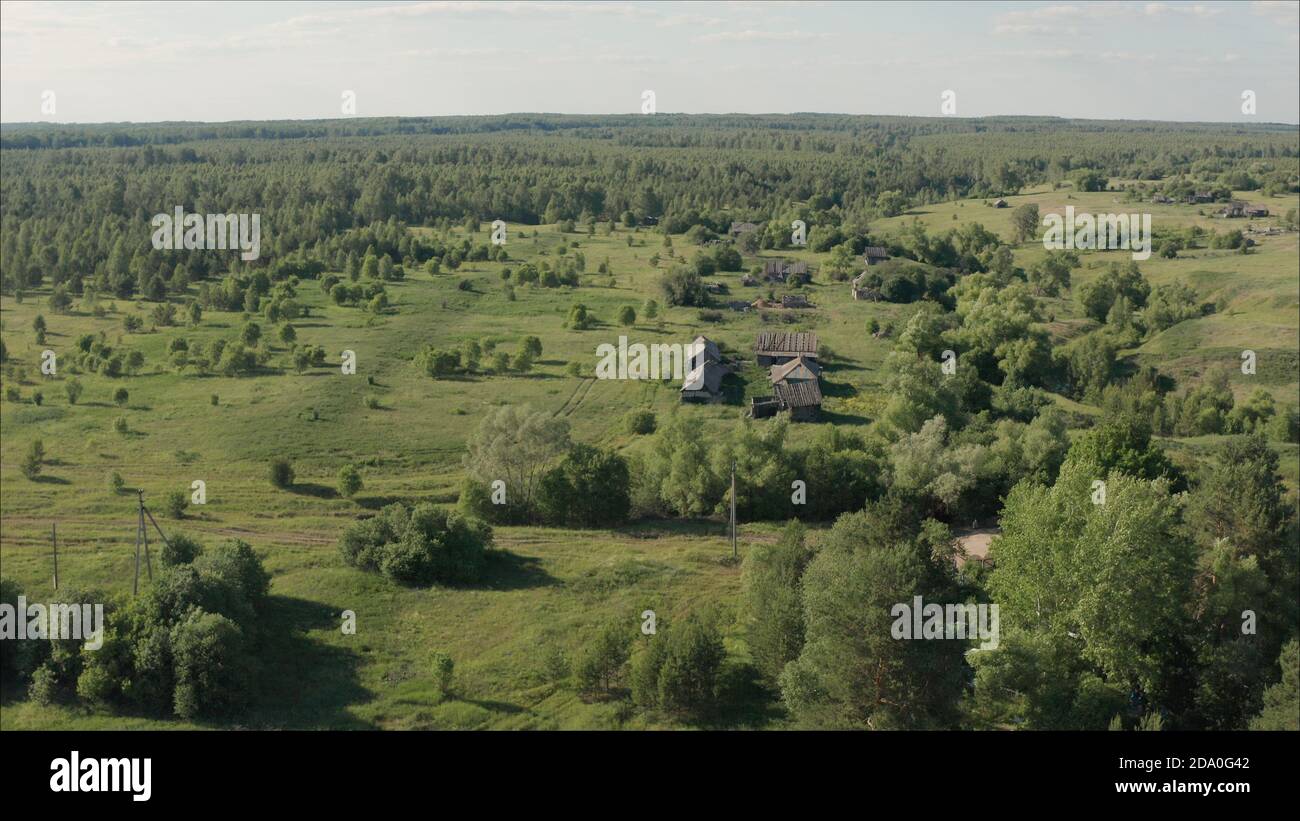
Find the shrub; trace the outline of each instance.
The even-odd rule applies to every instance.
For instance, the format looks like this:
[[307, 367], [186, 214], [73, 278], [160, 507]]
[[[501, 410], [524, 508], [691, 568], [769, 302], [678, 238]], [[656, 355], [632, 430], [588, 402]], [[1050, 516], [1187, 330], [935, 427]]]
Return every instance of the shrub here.
[[37, 406], [41, 406], [43, 403], [43, 392], [39, 389], [33, 391], [32, 398], [33, 403]]
[[129, 401], [129, 393], [127, 389], [123, 387], [119, 387], [114, 391], [113, 398], [114, 403], [120, 407], [123, 407], [127, 405]]
[[340, 549], [346, 562], [361, 569], [379, 572], [398, 583], [420, 585], [475, 581], [481, 573], [485, 559], [485, 551], [492, 541], [491, 528], [477, 519], [447, 512], [425, 502], [412, 508], [399, 503], [386, 506], [376, 517], [356, 521], [346, 531], [340, 543]]
[[219, 396], [216, 394], [212, 394], [210, 397], [210, 404], [213, 406], [219, 406]]
[[109, 474], [108, 481], [110, 492], [117, 494], [121, 492], [125, 486], [125, 481], [119, 472], [114, 471]]
[[82, 394], [83, 390], [83, 386], [79, 380], [74, 377], [65, 382], [64, 387], [68, 400], [71, 405], [75, 405]]
[[8, 402], [21, 402], [21, 390], [16, 386], [10, 385], [5, 388], [5, 397]]
[[185, 511], [189, 503], [189, 496], [184, 490], [172, 490], [164, 497], [164, 510], [171, 518], [180, 519], [184, 517]]
[[293, 485], [295, 476], [292, 464], [289, 460], [282, 458], [272, 460], [269, 470], [269, 477], [271, 482], [274, 487], [284, 489]]
[[363, 488], [363, 482], [360, 473], [355, 466], [349, 464], [342, 467], [338, 474], [338, 492], [345, 497], [351, 497]]
[[656, 415], [651, 411], [646, 409], [635, 409], [626, 413], [624, 417], [624, 425], [627, 432], [636, 435], [645, 435], [654, 433], [657, 425]]
[[21, 465], [21, 471], [27, 479], [35, 481], [41, 472], [43, 465], [45, 454], [42, 440], [37, 439], [32, 441]]
[[123, 416], [118, 416], [113, 423], [113, 430], [119, 434], [124, 436], [130, 433], [130, 429], [127, 419]]
[[450, 656], [441, 652], [434, 652], [431, 662], [431, 666], [434, 676], [435, 685], [438, 689], [440, 696], [445, 697], [451, 693], [451, 689], [454, 670], [454, 663]]
[[165, 567], [171, 567], [184, 564], [192, 564], [203, 552], [202, 545], [192, 538], [183, 534], [174, 534], [163, 544], [160, 554], [160, 562]]

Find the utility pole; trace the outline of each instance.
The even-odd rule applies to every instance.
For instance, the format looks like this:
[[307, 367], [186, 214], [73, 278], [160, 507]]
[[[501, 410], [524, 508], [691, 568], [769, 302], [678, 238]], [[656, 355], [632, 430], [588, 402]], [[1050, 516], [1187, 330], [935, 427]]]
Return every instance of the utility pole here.
[[138, 592], [138, 588], [141, 548], [143, 548], [147, 577], [151, 584], [153, 580], [151, 556], [149, 550], [149, 542], [146, 517], [156, 530], [160, 539], [165, 546], [171, 546], [165, 535], [150, 511], [145, 506], [143, 500], [143, 490], [137, 490], [138, 498], [137, 533], [136, 539], [135, 568], [133, 584], [133, 596]]
[[735, 460], [733, 459], [731, 463], [731, 482], [730, 505], [731, 544], [733, 551], [733, 559], [738, 558], [736, 533], [736, 491], [735, 468]]
[[142, 491], [137, 491], [138, 495], [137, 530], [135, 548], [134, 566], [133, 589], [133, 597], [138, 593], [138, 584], [140, 564], [140, 546], [144, 528], [143, 505]]

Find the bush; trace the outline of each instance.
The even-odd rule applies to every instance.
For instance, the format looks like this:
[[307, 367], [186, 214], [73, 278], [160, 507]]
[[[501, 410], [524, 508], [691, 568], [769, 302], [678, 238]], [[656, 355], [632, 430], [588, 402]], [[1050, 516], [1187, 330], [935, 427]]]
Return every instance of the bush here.
[[277, 488], [284, 489], [293, 485], [295, 476], [292, 464], [289, 460], [283, 458], [279, 458], [271, 461], [269, 472], [269, 477], [273, 486]]
[[184, 517], [185, 511], [189, 503], [189, 496], [184, 490], [172, 490], [164, 497], [164, 510], [169, 517], [176, 519], [180, 519]]
[[125, 486], [125, 481], [119, 472], [114, 471], [109, 474], [108, 481], [110, 492], [116, 494], [121, 493]]
[[624, 417], [624, 426], [628, 433], [635, 435], [647, 435], [655, 432], [657, 425], [656, 415], [648, 409], [635, 409], [626, 413]]
[[21, 465], [21, 471], [27, 479], [35, 481], [42, 471], [45, 454], [42, 440], [37, 439], [32, 441]]
[[79, 380], [74, 377], [65, 382], [64, 387], [66, 395], [70, 404], [75, 405], [83, 392], [83, 386]]
[[59, 684], [57, 673], [47, 662], [32, 674], [28, 691], [29, 699], [35, 704], [41, 706], [48, 706], [58, 700]]
[[118, 416], [113, 423], [113, 430], [119, 434], [124, 436], [130, 433], [130, 428], [127, 419], [123, 416]]
[[434, 681], [440, 696], [445, 697], [450, 695], [454, 670], [454, 663], [450, 656], [441, 652], [435, 652], [432, 657], [431, 666], [434, 676]]
[[351, 497], [363, 488], [363, 482], [360, 474], [356, 467], [350, 464], [342, 467], [338, 474], [338, 492], [345, 497]]
[[195, 540], [183, 534], [174, 534], [163, 544], [160, 554], [160, 562], [165, 567], [171, 567], [179, 565], [193, 563], [203, 552], [202, 545]]
[[170, 644], [174, 665], [175, 687], [173, 697], [173, 708], [176, 715], [185, 719], [224, 713], [234, 706], [251, 684], [251, 674], [245, 652], [245, 636], [239, 625], [225, 616], [193, 608], [171, 629]]
[[346, 562], [361, 569], [379, 572], [398, 583], [418, 585], [476, 581], [482, 572], [486, 550], [492, 543], [492, 529], [477, 519], [447, 512], [425, 502], [410, 509], [399, 502], [385, 507], [376, 517], [356, 521], [346, 531], [340, 543], [340, 549]]
[[126, 406], [129, 401], [129, 393], [127, 389], [123, 387], [119, 387], [114, 391], [113, 398], [114, 403], [120, 407]]

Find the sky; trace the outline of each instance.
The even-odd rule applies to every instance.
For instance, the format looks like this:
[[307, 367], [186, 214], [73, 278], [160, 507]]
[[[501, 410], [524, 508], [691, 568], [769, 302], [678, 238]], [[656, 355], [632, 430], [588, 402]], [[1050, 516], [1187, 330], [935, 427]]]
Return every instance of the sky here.
[[[642, 112], [645, 91], [652, 91], [657, 112], [759, 113], [822, 112], [932, 116], [1046, 115], [1083, 118], [1300, 123], [1300, 2], [908, 2], [487, 2], [369, 2], [0, 2], [0, 122], [216, 121], [549, 112], [600, 114]], [[1254, 91], [1254, 113], [1243, 113], [1243, 92]]]

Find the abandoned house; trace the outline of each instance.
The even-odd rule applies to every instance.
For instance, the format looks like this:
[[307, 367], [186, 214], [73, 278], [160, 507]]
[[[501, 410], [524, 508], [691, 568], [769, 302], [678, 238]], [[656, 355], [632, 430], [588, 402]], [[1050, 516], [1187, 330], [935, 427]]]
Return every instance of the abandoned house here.
[[728, 368], [719, 361], [707, 360], [696, 367], [685, 377], [680, 394], [682, 402], [716, 403], [722, 399], [722, 380], [729, 372]]
[[781, 299], [782, 308], [791, 309], [795, 309], [810, 308], [811, 306], [806, 296], [796, 294], [794, 295], [783, 295]]
[[818, 381], [820, 373], [820, 366], [815, 359], [799, 356], [782, 364], [771, 366], [769, 380], [774, 384], [781, 382]]
[[789, 412], [793, 421], [816, 421], [822, 399], [818, 383], [814, 380], [794, 382], [786, 381], [773, 385], [773, 397], [753, 397], [749, 414], [754, 418], [763, 418], [772, 416], [781, 411]]
[[816, 333], [808, 332], [763, 331], [756, 336], [755, 351], [757, 364], [764, 367], [781, 364], [797, 357], [817, 359], [819, 343]]
[[810, 282], [811, 276], [807, 263], [802, 261], [775, 260], [769, 259], [764, 262], [763, 276], [768, 282], [791, 284], [800, 284]]
[[881, 246], [867, 246], [864, 250], [862, 257], [865, 263], [868, 267], [886, 261], [889, 257], [885, 247]]
[[717, 343], [700, 334], [694, 340], [688, 351], [688, 359], [686, 363], [686, 370], [691, 373], [706, 362], [715, 362], [720, 364], [724, 361]]

